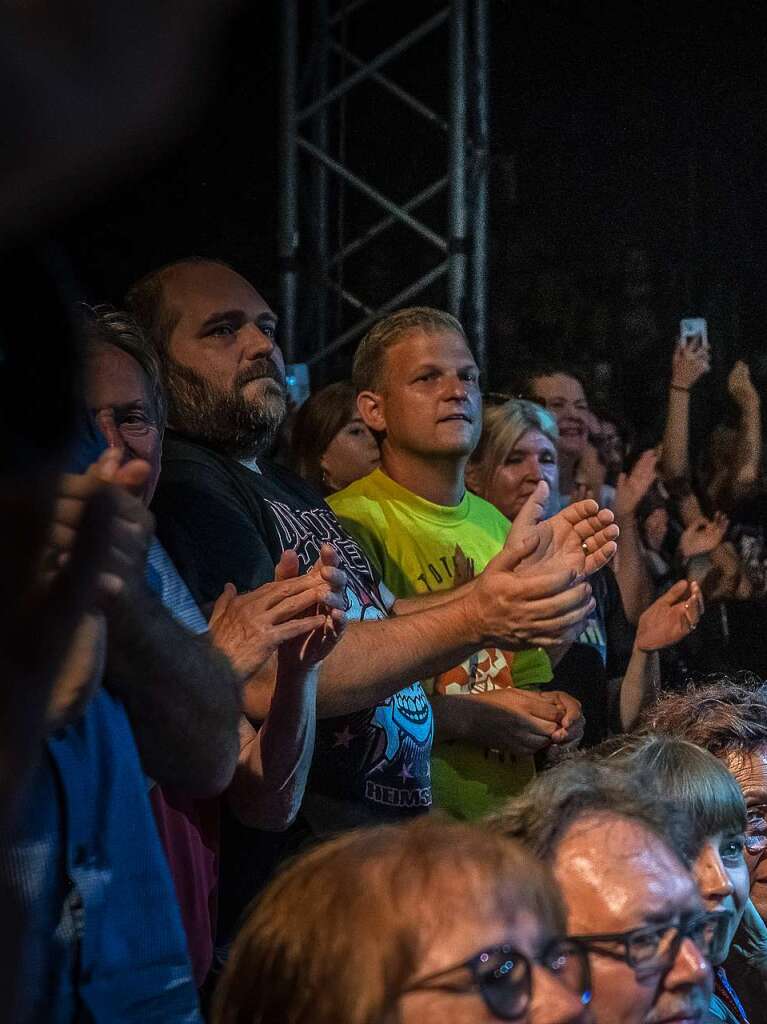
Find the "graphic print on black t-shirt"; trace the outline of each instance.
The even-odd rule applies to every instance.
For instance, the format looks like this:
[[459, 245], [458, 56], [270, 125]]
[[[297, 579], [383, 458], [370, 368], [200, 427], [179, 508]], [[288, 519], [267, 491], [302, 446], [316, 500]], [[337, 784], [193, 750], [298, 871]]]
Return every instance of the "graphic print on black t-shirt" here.
[[[343, 529], [334, 514], [311, 487], [283, 467], [260, 463], [261, 473], [170, 431], [165, 436], [161, 480], [153, 502], [160, 538], [200, 606], [211, 608], [229, 580], [243, 593], [270, 581], [283, 550], [296, 549], [301, 572], [307, 572], [317, 561], [322, 543], [332, 544], [348, 577], [347, 614], [349, 621], [382, 619], [388, 615], [372, 567], [365, 553]], [[433, 727], [431, 707], [417, 681], [376, 706], [340, 718], [320, 720], [309, 790], [338, 802], [358, 802], [375, 817], [422, 812], [431, 804], [430, 761]]]
[[[347, 794], [350, 779], [357, 796], [390, 812], [406, 813], [425, 809], [431, 805], [430, 758], [433, 730], [431, 707], [419, 683], [414, 683], [371, 709], [318, 723], [317, 746], [310, 784], [314, 790], [341, 798]], [[322, 543], [330, 543], [338, 553], [341, 567], [347, 573], [346, 610], [350, 622], [384, 618], [387, 614], [370, 562], [361, 548], [341, 527], [332, 510], [322, 506], [301, 510], [274, 499], [265, 498], [265, 503], [272, 514], [283, 550], [291, 548], [297, 552], [302, 573], [316, 563]]]

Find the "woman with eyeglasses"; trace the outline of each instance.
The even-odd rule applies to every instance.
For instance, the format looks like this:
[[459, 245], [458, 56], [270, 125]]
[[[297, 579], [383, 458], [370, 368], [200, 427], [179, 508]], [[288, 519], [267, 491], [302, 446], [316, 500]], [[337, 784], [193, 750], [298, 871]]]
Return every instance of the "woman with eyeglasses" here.
[[588, 959], [582, 947], [563, 938], [564, 915], [554, 881], [546, 869], [519, 845], [481, 827], [421, 819], [411, 824], [355, 831], [313, 849], [284, 869], [267, 888], [243, 926], [216, 994], [215, 1024], [490, 1024], [499, 1020], [524, 1024], [590, 1024]]
[[749, 894], [749, 873], [745, 855], [747, 822], [746, 805], [736, 781], [719, 760], [699, 746], [678, 738], [650, 735], [613, 740], [617, 747], [608, 755], [608, 760], [655, 781], [659, 794], [691, 821], [694, 848], [689, 850], [691, 870], [707, 911], [718, 915], [718, 924], [707, 955], [715, 971], [715, 989], [709, 1009], [710, 1020], [730, 1024], [749, 1024], [747, 1013], [725, 970], [725, 963], [747, 906]]

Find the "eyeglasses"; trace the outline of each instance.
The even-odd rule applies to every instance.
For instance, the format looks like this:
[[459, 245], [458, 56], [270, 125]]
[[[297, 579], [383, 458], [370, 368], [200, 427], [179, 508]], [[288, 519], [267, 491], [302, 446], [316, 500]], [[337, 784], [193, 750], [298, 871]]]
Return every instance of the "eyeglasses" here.
[[767, 806], [749, 806], [745, 842], [746, 851], [753, 854], [762, 853], [767, 847]]
[[[587, 950], [577, 940], [559, 939], [549, 943], [539, 957], [531, 958], [506, 944], [483, 951], [466, 961], [431, 975], [418, 979], [406, 988], [403, 993], [421, 990], [440, 990], [463, 993], [474, 989], [478, 990], [487, 1008], [502, 1020], [514, 1021], [524, 1016], [529, 1007], [532, 993], [532, 964], [538, 964], [555, 976], [563, 985], [579, 997], [584, 1006], [591, 1001], [590, 975]], [[469, 971], [473, 981], [468, 985], [458, 982], [453, 985], [440, 982], [451, 974], [461, 970]]]
[[[572, 938], [592, 953], [624, 961], [639, 974], [650, 974], [670, 968], [674, 961], [685, 938], [691, 938], [705, 958], [709, 958], [721, 933], [719, 929], [726, 928], [729, 915], [721, 912], [710, 912], [683, 918], [677, 918], [665, 925], [644, 927], [623, 933], [581, 935]], [[621, 949], [601, 948], [605, 943], [618, 945]]]

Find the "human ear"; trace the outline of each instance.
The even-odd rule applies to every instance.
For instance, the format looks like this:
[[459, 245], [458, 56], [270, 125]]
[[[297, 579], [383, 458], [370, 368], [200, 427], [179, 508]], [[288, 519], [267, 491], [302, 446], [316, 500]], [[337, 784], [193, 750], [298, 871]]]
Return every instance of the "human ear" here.
[[357, 407], [362, 420], [369, 429], [377, 433], [384, 433], [386, 429], [386, 423], [383, 397], [378, 393], [367, 390], [359, 393], [357, 397]]

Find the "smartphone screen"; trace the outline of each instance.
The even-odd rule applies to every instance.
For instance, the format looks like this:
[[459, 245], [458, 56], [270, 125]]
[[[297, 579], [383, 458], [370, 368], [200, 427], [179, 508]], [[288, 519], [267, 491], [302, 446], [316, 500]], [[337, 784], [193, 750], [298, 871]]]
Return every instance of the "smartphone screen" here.
[[703, 318], [683, 318], [680, 322], [680, 343], [684, 346], [691, 344], [699, 344], [706, 348], [710, 348], [707, 335], [707, 321]]

